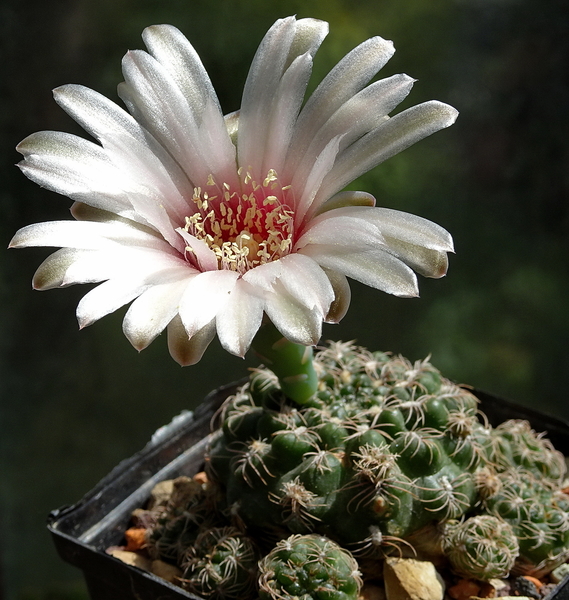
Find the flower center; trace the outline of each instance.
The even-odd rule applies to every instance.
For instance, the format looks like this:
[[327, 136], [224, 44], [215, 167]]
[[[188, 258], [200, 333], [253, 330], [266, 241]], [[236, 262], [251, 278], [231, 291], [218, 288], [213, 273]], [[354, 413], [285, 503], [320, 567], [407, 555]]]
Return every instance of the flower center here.
[[[261, 184], [254, 181], [249, 173], [242, 178], [241, 190], [233, 190], [226, 182], [220, 187], [210, 174], [205, 188], [213, 188], [209, 191], [200, 187], [194, 188], [193, 201], [197, 210], [190, 216], [186, 217], [185, 230], [195, 237], [205, 242], [216, 255], [219, 269], [231, 270], [243, 273], [257, 266], [280, 258], [290, 252], [293, 244], [293, 232], [294, 212], [287, 203], [290, 186], [281, 186], [275, 171], [270, 169]], [[188, 261], [193, 262], [193, 248], [186, 247]], [[238, 173], [242, 175], [241, 168]]]

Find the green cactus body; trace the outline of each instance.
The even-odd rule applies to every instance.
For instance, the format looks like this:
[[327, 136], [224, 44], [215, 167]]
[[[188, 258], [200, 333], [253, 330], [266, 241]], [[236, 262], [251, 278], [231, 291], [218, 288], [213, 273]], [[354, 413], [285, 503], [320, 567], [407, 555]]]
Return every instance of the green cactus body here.
[[312, 534], [310, 535], [295, 535], [279, 542], [276, 546], [259, 564], [259, 594], [261, 600], [357, 600], [362, 584], [357, 564], [352, 555], [337, 544], [326, 537]]
[[258, 554], [255, 546], [251, 540], [232, 527], [210, 528], [202, 531], [191, 548], [189, 548], [181, 562], [183, 573], [181, 580], [183, 587], [205, 598], [210, 598], [214, 600], [241, 600], [250, 597], [255, 587], [255, 582], [257, 571]]
[[389, 538], [403, 538], [433, 520], [458, 518], [473, 506], [476, 500], [475, 472], [481, 452], [476, 436], [476, 399], [468, 392], [448, 382], [426, 360], [413, 364], [400, 357], [393, 358], [383, 353], [372, 353], [349, 344], [336, 343], [320, 351], [313, 362], [318, 377], [318, 391], [300, 406], [287, 399], [280, 390], [278, 379], [267, 370], [257, 370], [250, 380], [226, 405], [223, 415], [223, 437], [212, 447], [208, 457], [210, 474], [226, 486], [229, 503], [249, 527], [274, 540], [291, 533], [306, 534], [317, 532], [351, 545], [364, 545], [371, 528], [376, 528]]
[[566, 510], [569, 498], [559, 491], [553, 489], [529, 473], [522, 473], [511, 470], [500, 475], [502, 485], [499, 491], [485, 500], [485, 507], [487, 511], [510, 524], [519, 541], [519, 557], [515, 571], [526, 574], [539, 574], [546, 573], [569, 558], [569, 515]]
[[512, 568], [519, 553], [518, 540], [511, 526], [501, 519], [488, 515], [472, 516], [461, 522], [448, 521], [442, 537], [443, 549], [455, 571], [464, 576], [484, 580], [507, 576]]
[[554, 449], [551, 442], [531, 429], [529, 422], [521, 420], [510, 420], [501, 424], [493, 430], [488, 442], [488, 458], [498, 465], [499, 470], [508, 470], [513, 467], [532, 474], [544, 484], [553, 488], [561, 486], [566, 470], [565, 461], [563, 455]]

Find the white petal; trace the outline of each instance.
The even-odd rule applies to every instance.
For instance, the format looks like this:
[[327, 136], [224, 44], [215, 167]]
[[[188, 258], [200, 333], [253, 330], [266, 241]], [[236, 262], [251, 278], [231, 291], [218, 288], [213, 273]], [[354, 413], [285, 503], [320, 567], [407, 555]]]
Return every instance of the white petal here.
[[126, 190], [129, 184], [121, 174], [112, 164], [105, 152], [100, 146], [76, 136], [60, 132], [47, 132], [43, 131], [30, 135], [18, 145], [17, 150], [23, 154], [25, 158], [19, 165], [24, 174], [33, 181], [46, 188], [79, 201], [85, 202], [93, 206], [134, 218]]
[[307, 256], [299, 254], [291, 254], [279, 260], [282, 264], [282, 273], [279, 280], [294, 299], [304, 306], [311, 310], [315, 308], [323, 315], [327, 314], [334, 297], [334, 293], [328, 277], [317, 263]]
[[427, 277], [436, 278], [441, 278], [446, 274], [448, 267], [448, 256], [446, 251], [433, 250], [422, 246], [408, 243], [397, 239], [386, 237], [386, 244], [388, 251], [401, 260], [419, 274]]
[[336, 271], [325, 269], [326, 274], [329, 279], [334, 291], [334, 299], [325, 318], [325, 322], [330, 323], [337, 323], [346, 315], [351, 299], [351, 292], [349, 284], [345, 275]]
[[297, 58], [284, 74], [275, 92], [266, 133], [266, 144], [262, 159], [263, 163], [261, 173], [268, 173], [270, 168], [276, 170], [277, 174], [282, 173], [289, 144], [300, 108], [302, 104], [312, 67], [312, 59], [308, 53]]
[[343, 188], [357, 177], [410, 146], [433, 133], [451, 125], [455, 120], [458, 114], [457, 110], [436, 100], [415, 106], [400, 113], [391, 118], [365, 136], [355, 142], [344, 151], [338, 155], [334, 168], [327, 176], [318, 192], [315, 202], [318, 205]]
[[44, 246], [67, 247], [82, 249], [109, 249], [121, 246], [128, 246], [152, 248], [174, 256], [180, 256], [170, 245], [160, 238], [123, 222], [105, 222], [73, 221], [69, 220], [39, 223], [30, 225], [18, 230], [10, 243], [10, 247], [31, 247]]
[[376, 198], [367, 192], [357, 191], [344, 191], [336, 194], [319, 207], [316, 214], [319, 215], [331, 210], [339, 208], [343, 208], [353, 206], [358, 206], [375, 207], [376, 203]]
[[190, 282], [180, 303], [180, 316], [190, 338], [213, 319], [229, 300], [232, 291], [239, 276], [236, 272], [225, 270], [202, 272]]
[[[190, 234], [185, 230], [179, 227], [176, 231], [184, 240], [187, 245], [195, 255], [201, 271], [217, 270], [218, 266], [217, 258], [215, 254], [207, 244], [206, 242]], [[186, 248], [187, 253], [191, 251]]]
[[205, 351], [215, 336], [215, 321], [212, 321], [206, 325], [190, 339], [178, 314], [169, 324], [167, 328], [168, 338], [168, 346], [171, 356], [182, 366], [188, 366], [198, 363], [201, 359]]
[[134, 280], [113, 280], [102, 283], [85, 295], [81, 300], [78, 305], [76, 313], [80, 328], [83, 328], [90, 325], [104, 316], [115, 311], [131, 301], [148, 288], [150, 284], [137, 278]]
[[262, 161], [267, 141], [268, 124], [270, 120], [276, 90], [285, 68], [295, 31], [295, 17], [290, 17], [283, 19], [279, 19], [269, 30], [262, 40], [254, 57], [245, 83], [239, 119], [239, 141], [238, 148], [239, 164], [247, 169], [251, 169], [253, 179], [258, 181], [266, 175], [262, 170]]
[[33, 288], [39, 290], [44, 290], [51, 289], [63, 286], [64, 277], [67, 270], [81, 255], [84, 251], [74, 249], [64, 248], [55, 252], [46, 258], [37, 269], [33, 277], [32, 284]]
[[391, 294], [403, 297], [418, 297], [418, 289], [416, 277], [412, 270], [400, 260], [388, 253], [381, 250], [348, 251], [344, 248], [336, 246], [325, 246], [309, 245], [299, 251], [309, 256], [323, 267], [336, 271], [365, 284]]
[[316, 133], [329, 118], [349, 99], [359, 92], [367, 83], [385, 64], [394, 53], [393, 44], [379, 37], [374, 37], [362, 43], [343, 58], [330, 72], [320, 84], [308, 100], [301, 112], [287, 160], [287, 170], [292, 171], [296, 169], [303, 158], [306, 150]]
[[188, 272], [175, 268], [173, 269], [164, 269], [135, 276], [112, 279], [99, 285], [84, 296], [79, 303], [77, 309], [77, 317], [81, 328], [85, 327], [128, 303], [153, 286], [178, 280]]
[[129, 308], [123, 321], [123, 332], [132, 345], [139, 351], [147, 347], [165, 328], [178, 312], [179, 303], [189, 281], [187, 277], [180, 280], [152, 286], [138, 297]]
[[376, 227], [383, 236], [400, 240], [411, 244], [420, 245], [431, 249], [449, 252], [453, 252], [453, 243], [451, 235], [445, 229], [433, 222], [421, 217], [408, 213], [391, 209], [376, 207], [352, 206], [331, 210], [318, 216], [312, 221], [315, 227], [330, 218], [343, 217], [351, 217], [364, 220]]
[[98, 250], [83, 251], [68, 268], [64, 276], [62, 284], [67, 285], [89, 283], [95, 283], [109, 279], [116, 279], [137, 277], [143, 278], [154, 272], [167, 271], [177, 278], [182, 278], [198, 272], [181, 259], [152, 249], [121, 247], [110, 250], [96, 251]]
[[[172, 78], [154, 58], [142, 51], [130, 51], [123, 60], [123, 72], [127, 83], [118, 90], [122, 97], [123, 91], [127, 90], [129, 107], [134, 107], [137, 111], [135, 115], [164, 146], [184, 169], [195, 186], [205, 185], [209, 175], [219, 173], [228, 174], [235, 164], [234, 149], [229, 139], [222, 116], [218, 117], [220, 122], [216, 132], [224, 131], [227, 142], [216, 148], [211, 148], [207, 138], [200, 137], [199, 125], [186, 100]], [[231, 180], [227, 184], [234, 185], [237, 181]]]
[[103, 149], [88, 141], [69, 134], [54, 132], [41, 132], [28, 137], [18, 146], [18, 150], [24, 154], [25, 159], [20, 165], [23, 172], [31, 179], [43, 186], [94, 207], [115, 213], [129, 219], [153, 225], [174, 246], [178, 241], [164, 207], [161, 202], [161, 196], [148, 198], [148, 190], [142, 187], [128, 176], [128, 169], [118, 170]]
[[331, 139], [337, 136], [341, 136], [339, 151], [343, 150], [356, 140], [366, 134], [387, 119], [387, 115], [405, 98], [411, 89], [414, 80], [406, 75], [395, 75], [391, 77], [375, 82], [345, 102], [322, 126], [315, 134], [305, 151], [302, 159], [298, 161], [295, 176], [296, 180], [306, 177], [311, 167], [313, 157], [318, 156]]
[[128, 174], [131, 181], [136, 181], [139, 195], [144, 192], [152, 199], [160, 198], [160, 202], [165, 205], [170, 216], [176, 216], [181, 223], [187, 212], [186, 194], [192, 190], [192, 186], [179, 166], [159, 143], [129, 114], [109, 99], [88, 88], [78, 85], [66, 85], [54, 90], [54, 97], [58, 104], [87, 131], [101, 142], [110, 161], [124, 174]]
[[250, 284], [264, 291], [272, 291], [274, 283], [282, 274], [282, 260], [276, 260], [256, 267], [244, 273], [242, 278]]
[[335, 216], [336, 211], [330, 211], [317, 219], [311, 221], [305, 233], [300, 237], [295, 245], [295, 250], [311, 244], [336, 245], [353, 249], [364, 249], [384, 245], [385, 240], [376, 226], [363, 218], [347, 216]]
[[196, 51], [184, 35], [176, 28], [170, 25], [155, 25], [146, 28], [142, 35], [144, 41], [149, 51], [160, 63], [174, 80], [189, 104], [197, 115], [201, 114], [208, 102], [213, 101], [221, 112], [216, 94], [210, 79]]
[[328, 23], [321, 20], [310, 18], [305, 18], [296, 20], [294, 36], [290, 47], [289, 54], [285, 67], [286, 69], [297, 57], [307, 53], [313, 57], [317, 51], [329, 30]]
[[276, 293], [276, 290], [284, 288], [289, 295], [297, 302], [311, 310], [316, 307], [322, 314], [326, 314], [333, 299], [333, 292], [328, 279], [320, 267], [312, 260], [305, 256], [293, 253], [279, 260], [264, 264], [248, 271], [243, 276], [243, 280], [258, 289], [259, 293], [266, 292]]
[[321, 331], [323, 315], [317, 308], [310, 310], [293, 299], [287, 292], [283, 285], [276, 281], [274, 293], [268, 292], [265, 296], [265, 310], [269, 318], [284, 337], [293, 342], [305, 345], [315, 345], [321, 337]]
[[[290, 128], [302, 101], [313, 57], [328, 31], [327, 23], [311, 19], [304, 19], [297, 21], [293, 16], [277, 21], [269, 30], [261, 42], [253, 60], [244, 88], [239, 124], [239, 164], [250, 171], [255, 179], [259, 181], [266, 176], [267, 167], [278, 170], [292, 132]], [[280, 144], [278, 151], [278, 165], [263, 165], [264, 158], [273, 158], [275, 152], [274, 144]], [[281, 124], [284, 131], [279, 132], [273, 130]], [[279, 93], [285, 93], [284, 99], [279, 97]], [[296, 59], [305, 55], [301, 62]], [[276, 139], [273, 134], [279, 135]]]
[[221, 344], [228, 352], [238, 356], [243, 357], [249, 348], [253, 339], [261, 324], [263, 315], [264, 300], [255, 292], [254, 288], [241, 278], [237, 282], [230, 295], [229, 300], [221, 310], [217, 313], [216, 320], [217, 333]]
[[293, 178], [293, 187], [302, 190], [295, 209], [295, 225], [299, 227], [305, 218], [306, 214], [312, 207], [314, 200], [323, 181], [332, 169], [338, 153], [341, 136], [332, 139], [313, 163], [312, 169], [305, 180]]

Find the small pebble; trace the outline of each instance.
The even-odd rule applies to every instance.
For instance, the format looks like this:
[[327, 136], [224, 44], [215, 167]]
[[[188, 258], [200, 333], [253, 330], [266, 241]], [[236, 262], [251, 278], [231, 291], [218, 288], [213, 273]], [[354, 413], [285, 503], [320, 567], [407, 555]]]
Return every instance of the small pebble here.
[[157, 576], [170, 582], [171, 583], [178, 583], [182, 575], [182, 571], [177, 567], [164, 562], [160, 560], [155, 560], [151, 562], [150, 571]]
[[562, 581], [567, 574], [569, 574], [569, 563], [563, 563], [557, 567], [551, 572], [550, 577], [554, 583], [558, 583]]
[[549, 584], [544, 584], [540, 590], [541, 595], [542, 599], [547, 597], [557, 588], [558, 584], [556, 583], [547, 583]]
[[133, 527], [126, 530], [125, 533], [126, 545], [125, 550], [134, 552], [142, 549], [146, 544], [146, 529], [142, 528], [137, 528]]
[[524, 596], [538, 600], [541, 596], [537, 586], [532, 580], [526, 577], [521, 576], [513, 579], [512, 582], [512, 590], [516, 595], [520, 596]]
[[147, 558], [137, 553], [123, 550], [115, 547], [107, 549], [107, 553], [116, 558], [129, 565], [148, 571], [150, 570], [151, 561]]
[[455, 600], [469, 600], [471, 597], [476, 596], [480, 593], [481, 587], [475, 582], [471, 580], [465, 579], [461, 579], [454, 585], [447, 590], [448, 594]]

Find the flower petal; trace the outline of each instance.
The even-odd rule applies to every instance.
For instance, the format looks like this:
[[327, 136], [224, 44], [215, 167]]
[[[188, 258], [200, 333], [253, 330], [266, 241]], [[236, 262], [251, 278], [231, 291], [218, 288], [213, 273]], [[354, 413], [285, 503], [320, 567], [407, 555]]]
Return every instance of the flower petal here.
[[201, 273], [193, 279], [188, 286], [180, 303], [180, 316], [190, 338], [214, 318], [230, 299], [230, 295], [236, 284], [239, 275], [235, 271], [220, 270]]
[[338, 153], [341, 137], [339, 136], [329, 142], [322, 152], [312, 164], [312, 169], [306, 179], [298, 183], [293, 179], [293, 187], [299, 184], [300, 195], [295, 208], [295, 226], [300, 227], [304, 220], [307, 212], [311, 207], [319, 189], [323, 181], [333, 168]]
[[262, 159], [263, 163], [261, 174], [268, 173], [270, 169], [276, 170], [278, 174], [282, 173], [286, 156], [298, 114], [304, 98], [304, 94], [308, 83], [312, 68], [312, 57], [307, 53], [296, 59], [284, 74], [280, 81], [273, 100], [266, 134], [266, 144]]
[[168, 346], [171, 356], [182, 366], [189, 366], [195, 364], [200, 361], [205, 351], [215, 336], [215, 321], [212, 321], [206, 325], [194, 335], [190, 339], [178, 314], [169, 324], [167, 328], [168, 338]]
[[90, 325], [104, 316], [120, 308], [131, 301], [148, 288], [150, 284], [138, 278], [133, 280], [110, 280], [102, 283], [85, 295], [81, 300], [78, 305], [76, 313], [80, 328], [83, 328]]
[[[101, 142], [108, 158], [123, 176], [128, 175], [128, 181], [136, 182], [136, 186], [130, 183], [129, 201], [134, 202], [134, 208], [145, 207], [141, 202], [145, 199], [151, 203], [162, 205], [170, 217], [182, 221], [188, 210], [186, 196], [191, 194], [192, 187], [183, 171], [163, 147], [130, 115], [110, 100], [88, 88], [77, 85], [66, 85], [54, 90], [54, 97], [58, 104], [87, 131]], [[135, 188], [136, 196], [131, 193]], [[147, 206], [145, 212], [150, 212]]]
[[418, 297], [418, 289], [416, 277], [412, 270], [401, 261], [387, 252], [377, 249], [358, 251], [347, 250], [340, 246], [333, 246], [309, 245], [299, 251], [309, 256], [323, 267], [336, 271], [365, 284], [391, 294], [402, 297]]
[[311, 310], [302, 305], [289, 295], [281, 282], [277, 281], [274, 285], [276, 291], [265, 293], [265, 310], [269, 318], [284, 337], [293, 342], [309, 346], [317, 343], [321, 336], [323, 315], [317, 307]]
[[406, 75], [396, 75], [376, 82], [367, 87], [340, 106], [315, 134], [305, 151], [303, 157], [298, 161], [293, 180], [299, 184], [307, 177], [314, 157], [319, 155], [332, 138], [340, 136], [339, 152], [343, 150], [352, 143], [378, 126], [387, 119], [387, 115], [405, 98], [411, 89], [414, 80]]
[[376, 203], [376, 198], [367, 192], [357, 191], [344, 191], [336, 194], [319, 207], [316, 215], [322, 214], [333, 209], [354, 206], [360, 206], [375, 207]]
[[391, 238], [432, 249], [448, 252], [454, 252], [452, 237], [449, 232], [433, 222], [421, 217], [405, 212], [379, 207], [351, 206], [331, 210], [316, 217], [312, 222], [312, 227], [318, 227], [320, 223], [332, 218], [340, 217], [347, 217], [360, 219], [376, 227], [385, 238]]
[[[201, 128], [188, 103], [172, 78], [156, 59], [142, 51], [130, 51], [123, 60], [123, 68], [126, 84], [118, 90], [123, 97], [123, 91], [128, 92], [125, 100], [137, 119], [154, 135], [184, 169], [194, 186], [205, 185], [209, 175], [218, 173], [231, 178], [227, 183], [234, 186], [237, 182], [235, 174], [235, 150], [229, 139], [222, 115], [219, 115], [219, 125], [214, 124], [215, 109], [211, 100], [207, 126], [211, 125], [212, 138], [208, 133], [210, 126]], [[217, 147], [211, 147], [214, 142], [219, 143]]]
[[17, 232], [11, 241], [9, 247], [32, 247], [43, 246], [70, 247], [80, 249], [95, 249], [116, 248], [120, 246], [130, 246], [152, 248], [176, 256], [180, 256], [169, 244], [157, 236], [140, 229], [119, 221], [109, 222], [74, 221], [54, 221], [34, 224], [24, 227]]
[[325, 316], [334, 298], [334, 293], [330, 281], [320, 266], [309, 257], [299, 254], [291, 254], [280, 260], [282, 264], [282, 271], [279, 280], [290, 295], [303, 306], [309, 309], [317, 309]]
[[263, 170], [263, 158], [272, 133], [270, 125], [279, 100], [274, 91], [282, 87], [280, 83], [284, 73], [295, 61], [298, 56], [309, 54], [303, 63], [297, 63], [287, 78], [291, 79], [290, 98], [291, 105], [287, 110], [288, 117], [297, 110], [305, 91], [307, 70], [311, 64], [309, 57], [313, 56], [327, 33], [327, 24], [312, 19], [297, 21], [293, 16], [277, 21], [269, 30], [261, 42], [254, 58], [245, 84], [239, 121], [239, 143], [238, 148], [239, 164], [252, 172], [253, 179], [260, 180], [267, 174]]
[[32, 285], [34, 289], [43, 291], [63, 286], [64, 277], [67, 270], [81, 255], [84, 251], [71, 248], [63, 248], [49, 255], [40, 265], [33, 276]]
[[447, 104], [435, 101], [431, 101], [410, 108], [398, 114], [384, 122], [375, 129], [355, 142], [345, 150], [339, 154], [333, 169], [324, 180], [314, 203], [318, 205], [339, 191], [356, 178], [396, 154], [433, 133], [451, 125], [456, 119], [458, 112]]
[[185, 251], [194, 253], [200, 270], [205, 271], [217, 270], [218, 266], [217, 258], [215, 254], [204, 240], [197, 238], [182, 228], [177, 229], [178, 234], [182, 237], [187, 245]]
[[150, 53], [162, 66], [168, 73], [182, 92], [188, 103], [196, 115], [200, 115], [210, 101], [218, 107], [219, 114], [221, 111], [215, 90], [199, 56], [189, 41], [177, 28], [170, 25], [155, 25], [146, 28], [143, 32], [142, 37]]
[[102, 283], [86, 294], [79, 303], [77, 309], [77, 317], [81, 328], [88, 326], [108, 314], [127, 304], [147, 290], [154, 286], [178, 280], [188, 272], [179, 268], [166, 268], [129, 277], [115, 278]]
[[123, 321], [123, 332], [132, 345], [139, 351], [145, 348], [165, 329], [168, 324], [177, 314], [180, 300], [189, 282], [188, 276], [182, 279], [162, 284], [154, 285], [141, 294], [130, 306]]
[[262, 322], [264, 302], [263, 298], [255, 293], [255, 288], [241, 278], [236, 283], [227, 302], [217, 314], [216, 321], [217, 333], [222, 347], [232, 354], [243, 357], [247, 351]]
[[446, 251], [433, 250], [419, 245], [412, 244], [392, 238], [386, 237], [386, 244], [388, 249], [391, 253], [413, 269], [417, 273], [426, 277], [437, 278], [443, 277], [446, 273], [448, 268], [448, 256]]
[[264, 292], [275, 293], [277, 289], [283, 288], [301, 305], [311, 310], [316, 307], [322, 314], [326, 314], [333, 299], [333, 292], [328, 279], [322, 269], [312, 259], [294, 252], [280, 259], [257, 267], [245, 273], [242, 279], [258, 289], [260, 294]]
[[364, 249], [384, 245], [385, 241], [378, 228], [373, 224], [361, 218], [354, 216], [335, 216], [335, 210], [325, 213], [326, 218], [321, 218], [311, 221], [306, 231], [298, 240], [295, 246], [296, 251], [310, 244], [335, 245], [353, 249]]
[[334, 299], [325, 318], [325, 322], [330, 323], [338, 323], [346, 315], [351, 299], [351, 290], [346, 277], [341, 273], [328, 269], [324, 269], [324, 270], [330, 281], [335, 295]]
[[50, 190], [96, 207], [139, 220], [133, 213], [127, 194], [128, 185], [123, 176], [110, 161], [106, 153], [100, 146], [71, 134], [44, 131], [30, 135], [17, 146], [17, 150], [25, 156], [24, 160], [17, 165], [29, 179]]
[[362, 43], [345, 56], [330, 72], [320, 84], [307, 101], [299, 116], [294, 137], [291, 143], [287, 160], [287, 171], [295, 171], [303, 158], [306, 150], [317, 132], [342, 105], [361, 90], [370, 80], [386, 63], [394, 53], [393, 43], [378, 37], [374, 37]]
[[92, 250], [82, 251], [68, 268], [64, 276], [62, 284], [66, 286], [74, 284], [95, 283], [109, 279], [116, 279], [136, 277], [143, 278], [153, 273], [161, 271], [168, 272], [170, 276], [184, 278], [198, 272], [181, 259], [167, 254], [150, 249], [121, 247], [110, 250]]

